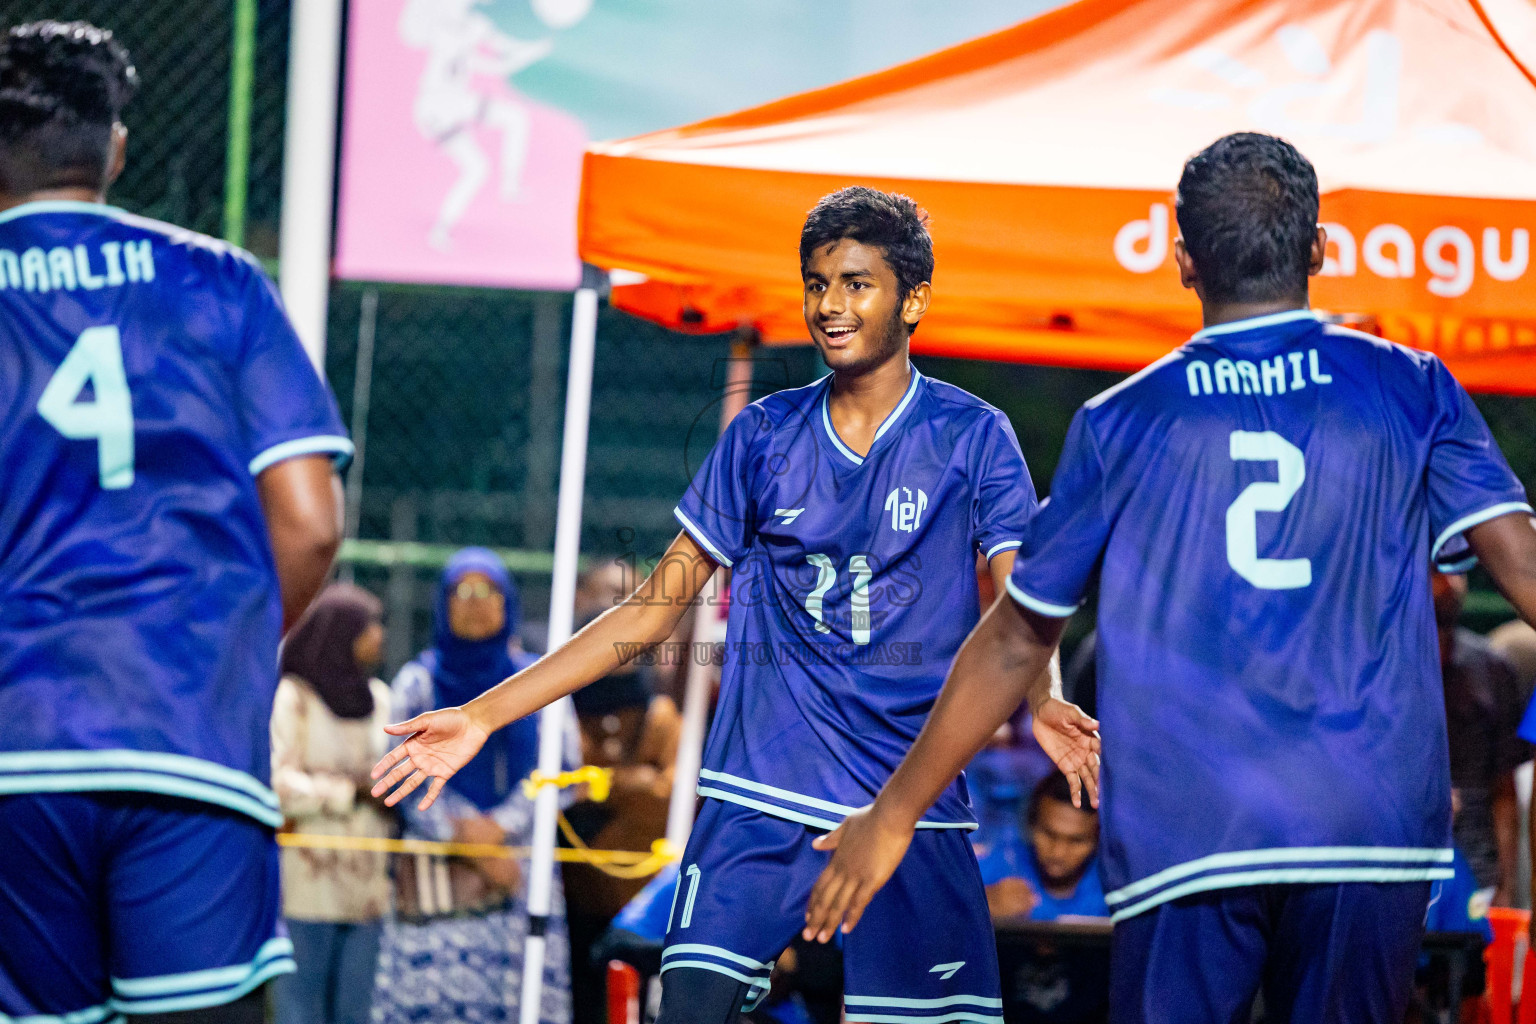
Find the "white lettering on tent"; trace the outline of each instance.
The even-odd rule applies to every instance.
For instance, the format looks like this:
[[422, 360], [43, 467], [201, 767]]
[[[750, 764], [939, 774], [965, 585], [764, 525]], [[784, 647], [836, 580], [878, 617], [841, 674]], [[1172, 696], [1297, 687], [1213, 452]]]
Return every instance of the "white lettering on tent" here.
[[1327, 245], [1321, 276], [1355, 276], [1357, 267], [1357, 247], [1354, 235], [1345, 225], [1334, 222], [1325, 222], [1319, 225], [1326, 231]]
[[[1375, 227], [1364, 238], [1363, 257], [1367, 267], [1378, 276], [1385, 278], [1412, 278], [1414, 274], [1414, 240], [1406, 229], [1396, 224], [1383, 224]], [[1396, 254], [1390, 258], [1386, 253], [1386, 246], [1391, 246]]]
[[1115, 257], [1122, 267], [1134, 273], [1143, 274], [1157, 270], [1166, 259], [1169, 246], [1169, 211], [1166, 204], [1155, 203], [1150, 206], [1148, 218], [1132, 220], [1121, 227], [1115, 237], [1113, 245]]
[[[1476, 259], [1472, 239], [1462, 228], [1450, 226], [1440, 226], [1431, 231], [1424, 241], [1423, 255], [1424, 265], [1432, 276], [1427, 285], [1429, 292], [1444, 297], [1456, 297], [1462, 295], [1471, 287]], [[1453, 258], [1446, 258], [1447, 248], [1454, 254]]]
[[1489, 276], [1495, 280], [1505, 282], [1517, 280], [1524, 275], [1529, 263], [1529, 232], [1523, 228], [1516, 228], [1511, 233], [1511, 253], [1508, 261], [1503, 260], [1499, 228], [1489, 227], [1483, 231], [1483, 266]]

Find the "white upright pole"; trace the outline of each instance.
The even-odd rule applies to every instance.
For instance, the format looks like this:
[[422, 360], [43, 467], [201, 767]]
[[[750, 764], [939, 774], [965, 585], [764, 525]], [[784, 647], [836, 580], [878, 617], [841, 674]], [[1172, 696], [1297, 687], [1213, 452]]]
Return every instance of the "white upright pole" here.
[[[552, 651], [571, 637], [573, 622], [599, 293], [589, 280], [575, 293], [558, 498], [547, 649]], [[524, 953], [520, 1024], [539, 1024], [547, 930], [552, 898], [553, 855], [559, 805], [557, 788], [546, 786], [539, 789], [535, 804], [528, 896], [529, 928]], [[547, 778], [561, 771], [569, 698], [563, 698], [540, 712], [538, 771]]]
[[[708, 704], [711, 672], [708, 645], [724, 640], [724, 604], [700, 603], [695, 616], [689, 662], [686, 669], [682, 719], [666, 828], [666, 840], [680, 854], [684, 848], [694, 819], [698, 774], [701, 764]], [[733, 346], [721, 412], [721, 432], [749, 402], [752, 377], [751, 345], [746, 341], [738, 341]], [[728, 578], [718, 571], [704, 592], [711, 595], [713, 585]]]
[[286, 311], [312, 361], [323, 375], [331, 247], [332, 199], [339, 62], [342, 43], [342, 0], [295, 0], [292, 5], [279, 251], [280, 286]]

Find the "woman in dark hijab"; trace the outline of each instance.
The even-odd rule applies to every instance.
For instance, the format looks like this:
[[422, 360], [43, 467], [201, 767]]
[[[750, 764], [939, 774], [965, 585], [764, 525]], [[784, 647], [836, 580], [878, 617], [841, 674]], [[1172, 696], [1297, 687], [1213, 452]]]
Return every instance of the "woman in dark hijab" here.
[[[397, 919], [386, 927], [379, 966], [376, 1019], [384, 1024], [517, 1020], [526, 927], [525, 892], [517, 860], [414, 857], [397, 862]], [[392, 685], [397, 721], [442, 707], [462, 705], [535, 660], [514, 641], [521, 609], [517, 587], [495, 554], [480, 547], [458, 551], [445, 567], [434, 609], [433, 646], [403, 668]], [[403, 807], [407, 838], [525, 846], [532, 833], [532, 804], [519, 785], [537, 765], [538, 727], [535, 716], [509, 726], [499, 743], [489, 744], [451, 780], [437, 802], [425, 812]], [[563, 896], [557, 874], [540, 1019], [551, 1024], [569, 1021], [569, 946], [566, 940]], [[474, 972], [463, 972], [462, 963], [477, 963]]]
[[[368, 592], [342, 583], [324, 591], [296, 625], [284, 644], [272, 722], [273, 785], [291, 829], [298, 833], [385, 838], [392, 833], [392, 815], [368, 796], [370, 760], [386, 749], [388, 737], [381, 730], [391, 719], [390, 690], [372, 675], [379, 667], [384, 638], [381, 604]], [[282, 853], [284, 913], [295, 948], [297, 973], [278, 979], [277, 1024], [363, 1024], [368, 1020], [382, 919], [390, 906], [386, 859], [379, 853], [289, 848]]]

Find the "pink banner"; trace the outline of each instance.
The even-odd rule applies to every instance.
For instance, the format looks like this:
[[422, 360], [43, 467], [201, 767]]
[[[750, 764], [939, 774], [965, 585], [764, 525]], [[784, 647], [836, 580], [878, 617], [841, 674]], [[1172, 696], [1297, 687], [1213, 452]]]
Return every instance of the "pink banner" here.
[[368, 0], [350, 5], [335, 273], [349, 279], [561, 290], [574, 289], [579, 279], [574, 217], [586, 134], [581, 123], [568, 114], [520, 95], [508, 82], [511, 75], [547, 56], [551, 43], [522, 41], [503, 32], [469, 0]]

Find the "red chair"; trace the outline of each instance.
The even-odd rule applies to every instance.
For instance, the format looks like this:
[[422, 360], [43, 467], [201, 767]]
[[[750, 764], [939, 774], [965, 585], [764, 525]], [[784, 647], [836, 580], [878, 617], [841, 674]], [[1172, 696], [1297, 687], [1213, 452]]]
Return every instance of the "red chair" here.
[[[1489, 919], [1493, 932], [1493, 940], [1484, 951], [1490, 1024], [1515, 1024], [1514, 979], [1517, 940], [1529, 930], [1530, 911], [1493, 906], [1489, 911]], [[1532, 955], [1528, 949], [1522, 967], [1522, 999], [1519, 1008], [1519, 1024], [1536, 1024], [1536, 974], [1532, 968]]]
[[640, 1024], [640, 996], [641, 976], [633, 966], [617, 960], [612, 960], [608, 962], [606, 980], [607, 1002], [607, 1024]]

